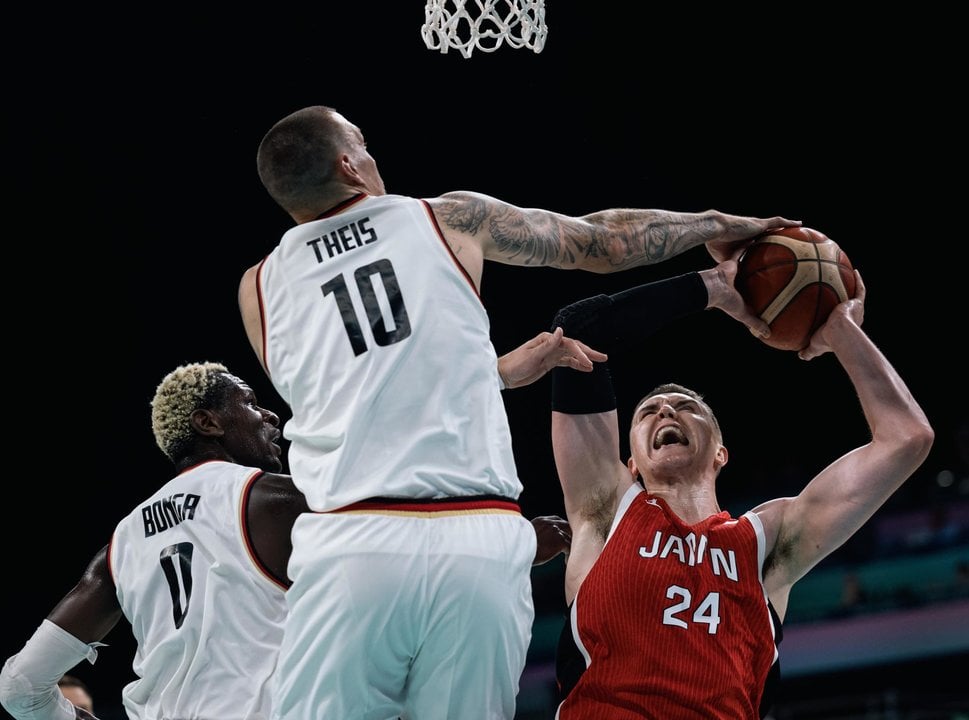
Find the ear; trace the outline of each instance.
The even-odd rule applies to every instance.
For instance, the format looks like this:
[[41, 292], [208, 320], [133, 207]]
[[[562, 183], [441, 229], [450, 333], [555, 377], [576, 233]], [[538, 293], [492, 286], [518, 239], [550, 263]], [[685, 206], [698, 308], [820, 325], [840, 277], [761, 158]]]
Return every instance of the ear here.
[[363, 182], [350, 155], [344, 152], [340, 157], [337, 166], [341, 175], [346, 179], [352, 182]]
[[627, 466], [634, 480], [641, 476], [636, 465], [634, 459], [631, 455], [627, 462]]
[[717, 473], [727, 464], [729, 455], [726, 447], [722, 445], [719, 445], [714, 460], [715, 469]]
[[220, 437], [224, 435], [218, 415], [210, 410], [198, 409], [193, 412], [190, 417], [190, 424], [194, 432], [202, 437]]

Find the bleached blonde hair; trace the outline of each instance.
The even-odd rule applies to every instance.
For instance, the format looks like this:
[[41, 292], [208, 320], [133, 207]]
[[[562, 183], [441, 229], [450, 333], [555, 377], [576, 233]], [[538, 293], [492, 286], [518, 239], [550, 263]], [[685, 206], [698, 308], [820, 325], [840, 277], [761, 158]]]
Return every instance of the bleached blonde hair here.
[[166, 375], [157, 387], [151, 403], [152, 429], [156, 443], [163, 453], [174, 462], [186, 453], [194, 440], [194, 433], [189, 420], [195, 410], [211, 406], [218, 390], [223, 389], [228, 383], [228, 370], [225, 365], [213, 361], [181, 365]]

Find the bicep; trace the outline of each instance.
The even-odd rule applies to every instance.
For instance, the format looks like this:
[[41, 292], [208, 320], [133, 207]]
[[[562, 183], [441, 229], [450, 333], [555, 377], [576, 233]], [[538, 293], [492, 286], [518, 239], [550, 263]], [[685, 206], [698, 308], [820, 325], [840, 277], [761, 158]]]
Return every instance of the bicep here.
[[62, 598], [48, 616], [50, 620], [85, 643], [100, 641], [108, 634], [122, 617], [122, 611], [118, 601], [115, 587], [108, 563], [108, 546], [106, 545], [95, 556], [89, 564], [80, 580], [69, 593]]
[[582, 521], [591, 513], [587, 510], [597, 499], [607, 495], [615, 496], [615, 490], [622, 476], [629, 474], [626, 466], [621, 462], [619, 452], [618, 415], [616, 409], [601, 413], [571, 414], [552, 411], [552, 443], [554, 460], [562, 488], [567, 513], [571, 524]]
[[787, 571], [792, 584], [851, 538], [890, 496], [904, 478], [894, 466], [891, 454], [885, 452], [875, 443], [870, 443], [844, 455], [829, 465], [810, 481], [800, 493], [785, 503], [780, 517], [777, 536], [777, 546], [788, 548]]
[[[484, 259], [511, 265], [556, 267], [566, 269], [578, 267], [588, 259], [577, 248], [569, 246], [569, 238], [577, 234], [575, 225], [585, 228], [583, 221], [544, 209], [522, 208], [484, 194], [462, 191], [447, 193], [429, 202], [441, 227], [460, 261], [464, 252], [472, 248]], [[584, 231], [577, 235], [586, 236], [588, 232]]]
[[577, 414], [552, 411], [552, 439], [554, 459], [562, 487], [565, 509], [572, 531], [571, 549], [566, 564], [565, 590], [567, 603], [571, 603], [584, 579], [601, 552], [615, 515], [619, 498], [633, 482], [629, 469], [620, 459], [618, 415], [616, 409], [605, 412]]

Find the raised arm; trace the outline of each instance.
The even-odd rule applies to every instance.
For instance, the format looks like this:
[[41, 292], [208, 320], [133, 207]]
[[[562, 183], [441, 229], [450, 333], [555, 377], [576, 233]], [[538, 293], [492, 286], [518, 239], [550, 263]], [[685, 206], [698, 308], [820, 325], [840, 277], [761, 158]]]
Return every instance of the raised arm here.
[[857, 272], [857, 297], [838, 306], [823, 326], [815, 333], [808, 351], [801, 353], [807, 359], [833, 351], [851, 381], [871, 432], [871, 440], [839, 458], [824, 469], [795, 497], [770, 501], [754, 510], [762, 517], [769, 543], [772, 534], [776, 537], [765, 564], [765, 585], [776, 606], [785, 607], [790, 586], [824, 558], [850, 538], [926, 459], [934, 440], [934, 432], [926, 416], [895, 369], [861, 328], [865, 290]]
[[769, 229], [800, 225], [783, 217], [758, 218], [729, 215], [713, 209], [696, 214], [650, 209], [608, 209], [575, 218], [548, 210], [518, 207], [484, 194], [460, 191], [448, 193], [428, 201], [452, 249], [475, 281], [480, 283], [483, 259], [516, 265], [579, 269], [599, 273], [609, 273], [663, 261], [699, 245], [705, 245], [718, 262], [733, 245], [746, 243]]
[[[620, 454], [620, 434], [616, 401], [609, 372], [604, 363], [596, 362], [592, 373], [580, 373], [560, 367], [553, 371], [552, 434], [553, 454], [562, 488], [567, 518], [572, 529], [572, 544], [566, 570], [566, 599], [569, 603], [603, 547], [621, 495], [636, 481]], [[562, 327], [569, 336], [609, 352], [637, 339], [645, 338], [674, 319], [707, 308], [709, 277], [718, 271], [712, 269], [639, 286], [610, 296], [600, 295], [582, 300], [560, 310], [554, 322], [556, 327]]]

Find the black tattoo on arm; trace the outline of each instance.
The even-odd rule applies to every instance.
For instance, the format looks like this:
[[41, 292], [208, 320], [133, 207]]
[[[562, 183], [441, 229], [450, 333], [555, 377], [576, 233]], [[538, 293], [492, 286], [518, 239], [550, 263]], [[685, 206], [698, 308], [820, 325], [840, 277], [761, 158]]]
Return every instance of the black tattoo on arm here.
[[560, 230], [556, 223], [541, 217], [541, 224], [534, 222], [535, 218], [526, 219], [521, 211], [505, 207], [496, 207], [490, 217], [488, 228], [495, 245], [503, 256], [523, 265], [554, 266], [560, 264], [562, 245]]
[[[492, 202], [484, 198], [471, 196], [456, 200], [450, 200], [439, 206], [438, 217], [447, 227], [466, 233], [475, 234], [486, 228], [494, 245], [503, 257], [514, 264], [543, 266], [560, 265], [563, 252], [560, 229], [556, 223], [544, 213], [532, 213], [527, 219], [525, 212], [501, 203]], [[574, 257], [570, 257], [570, 264], [574, 264]]]
[[600, 211], [581, 217], [569, 217], [541, 209], [522, 209], [488, 197], [472, 193], [454, 193], [443, 198], [436, 210], [439, 221], [449, 228], [470, 235], [487, 234], [491, 249], [491, 257], [512, 264], [607, 272], [658, 263], [725, 234], [725, 228], [715, 215], [708, 213], [682, 213], [659, 210], [615, 209]]
[[438, 211], [440, 220], [449, 227], [456, 230], [473, 234], [478, 232], [489, 215], [487, 203], [481, 199], [473, 198], [461, 202], [452, 200], [443, 202]]

